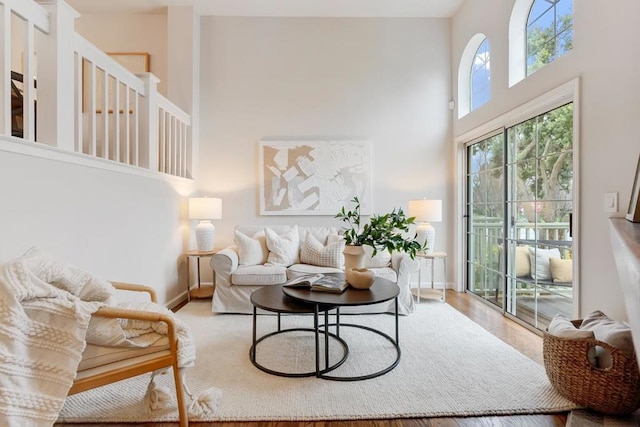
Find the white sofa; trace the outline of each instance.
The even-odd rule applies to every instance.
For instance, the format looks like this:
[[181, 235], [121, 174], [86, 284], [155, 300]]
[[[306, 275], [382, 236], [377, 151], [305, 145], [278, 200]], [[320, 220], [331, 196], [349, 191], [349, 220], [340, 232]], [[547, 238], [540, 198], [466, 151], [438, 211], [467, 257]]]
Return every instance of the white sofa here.
[[[289, 279], [305, 274], [343, 272], [344, 258], [342, 254], [344, 247], [344, 241], [340, 235], [340, 229], [335, 227], [310, 227], [279, 225], [270, 226], [248, 225], [237, 225], [234, 231], [235, 244], [220, 251], [211, 258], [211, 266], [214, 272], [215, 282], [212, 311], [216, 313], [252, 313], [253, 307], [249, 299], [252, 292], [264, 286], [284, 284]], [[365, 256], [365, 266], [373, 271], [376, 275], [390, 280], [399, 286], [398, 312], [405, 315], [414, 311], [414, 302], [410, 290], [411, 275], [419, 270], [419, 263], [403, 252], [390, 254], [385, 250], [380, 250], [375, 257]], [[343, 308], [340, 313], [373, 313], [394, 312], [394, 300], [387, 302], [368, 306]]]

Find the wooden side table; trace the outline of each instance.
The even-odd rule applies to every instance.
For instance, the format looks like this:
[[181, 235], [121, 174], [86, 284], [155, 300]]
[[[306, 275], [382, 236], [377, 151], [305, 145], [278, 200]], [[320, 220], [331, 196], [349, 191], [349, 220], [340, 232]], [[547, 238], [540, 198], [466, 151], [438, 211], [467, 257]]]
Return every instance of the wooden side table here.
[[[185, 256], [187, 257], [188, 271], [189, 269], [187, 284], [187, 295], [188, 303], [193, 298], [212, 298], [215, 284], [215, 278], [214, 281], [214, 286], [210, 287], [201, 287], [200, 274], [200, 259], [204, 257], [211, 257], [217, 252], [216, 250], [210, 251], [204, 251], [193, 250], [185, 252]], [[192, 258], [196, 258], [197, 262], [196, 275], [198, 287], [197, 289], [191, 289], [190, 277], [191, 261]]]
[[[447, 272], [446, 262], [447, 254], [444, 252], [432, 252], [430, 253], [419, 253], [415, 256], [420, 259], [431, 260], [431, 294], [433, 294], [434, 287], [435, 273], [435, 260], [442, 260], [443, 268], [443, 275], [444, 281], [442, 293], [441, 297], [439, 297], [444, 304], [446, 296]], [[422, 264], [419, 271], [419, 277], [417, 293], [417, 302], [420, 302], [421, 294], [422, 272]]]

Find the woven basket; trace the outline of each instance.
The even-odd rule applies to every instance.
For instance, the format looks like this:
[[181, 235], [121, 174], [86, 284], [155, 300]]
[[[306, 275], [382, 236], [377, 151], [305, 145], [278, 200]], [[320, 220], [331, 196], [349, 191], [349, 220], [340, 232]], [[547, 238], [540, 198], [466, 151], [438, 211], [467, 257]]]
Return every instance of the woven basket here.
[[[608, 344], [592, 338], [578, 339], [560, 338], [544, 332], [543, 343], [543, 354], [546, 373], [551, 383], [559, 393], [581, 406], [587, 407], [606, 414], [629, 414], [640, 407], [640, 377], [637, 360], [634, 354], [629, 355]], [[595, 346], [599, 346], [609, 351], [612, 357], [612, 367], [603, 369], [591, 365], [587, 356], [589, 349]], [[572, 320], [574, 326], [579, 327], [583, 320]]]

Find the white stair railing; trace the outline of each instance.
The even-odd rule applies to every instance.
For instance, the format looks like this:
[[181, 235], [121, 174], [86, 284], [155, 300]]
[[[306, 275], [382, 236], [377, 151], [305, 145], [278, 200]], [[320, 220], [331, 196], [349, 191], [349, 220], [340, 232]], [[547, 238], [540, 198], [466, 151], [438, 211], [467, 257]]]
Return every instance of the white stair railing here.
[[[0, 0], [2, 23], [0, 29], [0, 138], [18, 143], [22, 141], [34, 142], [38, 141], [59, 149], [132, 166], [191, 179], [193, 149], [191, 138], [191, 117], [156, 91], [158, 79], [150, 73], [134, 74], [75, 32], [73, 22], [79, 14], [63, 1], [37, 3], [32, 0]], [[12, 112], [11, 77], [17, 51], [22, 53], [21, 73], [24, 81], [21, 88], [23, 110], [19, 116]], [[18, 116], [24, 123], [19, 133], [12, 124]], [[41, 49], [36, 70], [36, 47]], [[16, 21], [25, 30], [16, 32]]]
[[[35, 41], [37, 33], [50, 33], [49, 14], [45, 9], [33, 1], [27, 0], [0, 0], [0, 6], [2, 15], [0, 29], [0, 134], [10, 136], [18, 136], [26, 140], [35, 141]], [[19, 56], [21, 64], [19, 72], [23, 82], [13, 81], [21, 92], [21, 97], [15, 97], [12, 106], [12, 70], [12, 65]], [[19, 114], [15, 110], [21, 110]]]
[[143, 81], [85, 39], [76, 34], [74, 40], [76, 80], [76, 117], [75, 150], [82, 153], [135, 166], [145, 166], [139, 161], [140, 144], [145, 144], [140, 139], [140, 101], [146, 94]]

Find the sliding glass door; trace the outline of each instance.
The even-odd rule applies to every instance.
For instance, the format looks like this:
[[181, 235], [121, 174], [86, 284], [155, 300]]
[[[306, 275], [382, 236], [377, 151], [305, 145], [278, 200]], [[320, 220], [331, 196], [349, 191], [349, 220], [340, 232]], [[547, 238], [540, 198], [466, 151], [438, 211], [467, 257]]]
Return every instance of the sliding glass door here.
[[467, 289], [501, 308], [504, 312], [514, 316], [535, 327], [544, 329], [556, 313], [572, 316], [574, 282], [573, 273], [572, 211], [573, 207], [573, 104], [569, 103], [502, 130], [468, 145], [467, 154]]
[[498, 132], [468, 146], [467, 157], [468, 172], [467, 177], [467, 213], [468, 217], [467, 238], [467, 264], [468, 290], [501, 308], [504, 304], [504, 272], [502, 267], [504, 255], [502, 250], [504, 237], [504, 197], [505, 193], [504, 158], [504, 132]]

